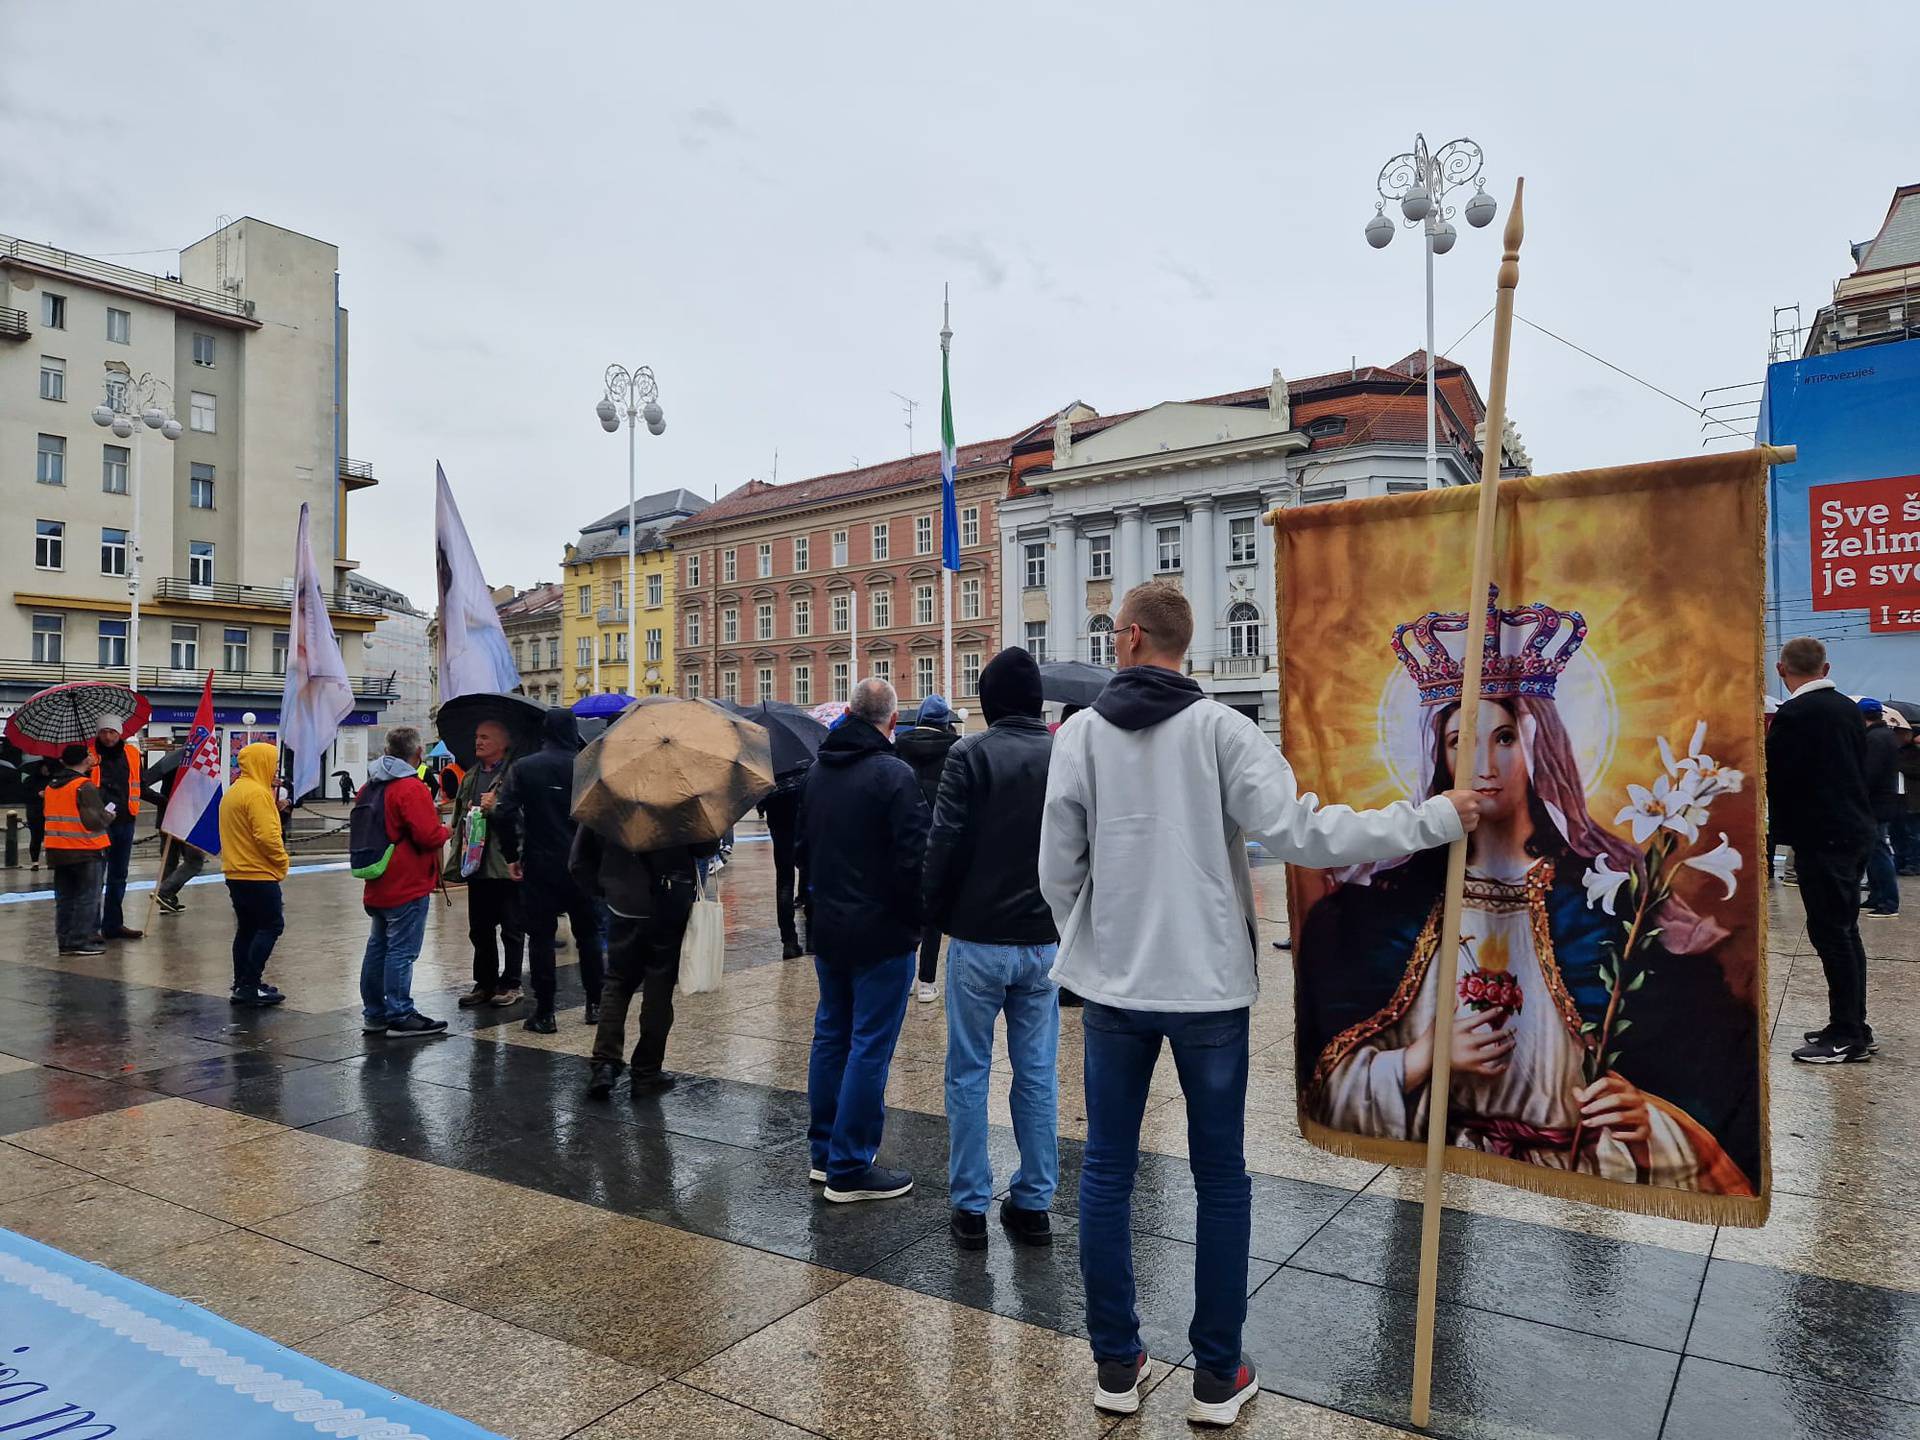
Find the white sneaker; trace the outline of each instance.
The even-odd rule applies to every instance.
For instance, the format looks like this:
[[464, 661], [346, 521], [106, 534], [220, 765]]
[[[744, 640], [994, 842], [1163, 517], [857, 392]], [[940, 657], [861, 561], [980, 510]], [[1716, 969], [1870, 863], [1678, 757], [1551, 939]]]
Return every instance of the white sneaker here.
[[917, 998], [920, 1003], [931, 1003], [936, 1000], [938, 992], [933, 984], [926, 982], [920, 982], [917, 987]]

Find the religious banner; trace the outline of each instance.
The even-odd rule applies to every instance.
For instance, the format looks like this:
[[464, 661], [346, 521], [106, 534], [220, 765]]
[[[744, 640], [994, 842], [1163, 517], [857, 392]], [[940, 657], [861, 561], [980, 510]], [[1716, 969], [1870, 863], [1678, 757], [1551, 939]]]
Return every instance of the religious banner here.
[[[1470, 620], [1463, 609], [1478, 489], [1469, 487], [1283, 510], [1275, 517], [1284, 745], [1302, 787], [1327, 801], [1368, 808], [1458, 787], [1480, 791], [1486, 807], [1468, 850], [1455, 1005], [1437, 1006], [1435, 968], [1446, 867], [1444, 850], [1334, 871], [1291, 870], [1300, 1120], [1305, 1138], [1332, 1151], [1397, 1165], [1423, 1165], [1436, 1029], [1452, 1046], [1447, 1168], [1573, 1199], [1709, 1223], [1760, 1226], [1767, 1213], [1761, 761], [1763, 454], [1758, 451], [1504, 482], [1488, 605]], [[1485, 646], [1476, 753], [1462, 770], [1455, 755], [1465, 648], [1471, 637]]]

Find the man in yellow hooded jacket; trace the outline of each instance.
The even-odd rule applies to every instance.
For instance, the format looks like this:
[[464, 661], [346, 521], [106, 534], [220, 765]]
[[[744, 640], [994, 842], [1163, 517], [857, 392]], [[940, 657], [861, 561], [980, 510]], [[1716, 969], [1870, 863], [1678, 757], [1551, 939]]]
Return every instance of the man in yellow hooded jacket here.
[[277, 746], [266, 742], [246, 745], [238, 755], [238, 777], [224, 795], [219, 812], [223, 870], [237, 924], [232, 947], [234, 979], [230, 1003], [262, 1008], [281, 1003], [285, 997], [277, 988], [263, 981], [265, 967], [285, 924], [281, 884], [289, 872], [289, 857], [283, 839], [280, 802], [275, 784], [278, 761]]

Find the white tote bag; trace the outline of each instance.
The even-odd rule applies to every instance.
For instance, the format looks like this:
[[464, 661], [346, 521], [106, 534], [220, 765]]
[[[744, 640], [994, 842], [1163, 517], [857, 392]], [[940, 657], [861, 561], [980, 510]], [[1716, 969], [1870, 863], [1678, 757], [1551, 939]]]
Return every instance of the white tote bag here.
[[683, 995], [690, 995], [716, 991], [721, 988], [725, 954], [725, 930], [724, 907], [718, 900], [710, 898], [703, 884], [697, 889], [684, 937], [681, 951], [678, 988]]

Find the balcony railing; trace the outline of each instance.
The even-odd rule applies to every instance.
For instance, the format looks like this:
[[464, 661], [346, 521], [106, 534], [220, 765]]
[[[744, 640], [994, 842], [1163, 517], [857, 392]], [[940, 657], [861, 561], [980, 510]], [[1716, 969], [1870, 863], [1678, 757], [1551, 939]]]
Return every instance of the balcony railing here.
[[21, 339], [27, 338], [31, 332], [26, 312], [22, 310], [0, 307], [0, 338]]
[[626, 623], [628, 619], [628, 610], [623, 606], [600, 606], [597, 611], [597, 623]]
[[254, 312], [253, 302], [229, 293], [205, 290], [169, 279], [39, 243], [0, 235], [0, 260], [13, 259], [96, 281], [125, 291], [150, 294], [163, 303], [182, 304], [250, 320]]
[[1244, 678], [1264, 675], [1268, 667], [1267, 655], [1217, 655], [1213, 662], [1213, 672], [1216, 678]]
[[338, 477], [351, 488], [360, 488], [378, 484], [371, 462], [342, 457], [339, 461]]
[[[164, 689], [198, 692], [205, 682], [207, 668], [214, 668], [214, 692], [278, 695], [284, 687], [285, 674], [277, 672], [237, 671], [212, 667], [142, 667], [137, 671], [136, 690]], [[128, 677], [128, 667], [10, 659], [0, 659], [0, 682], [25, 682], [43, 686], [88, 681], [108, 681], [125, 684]], [[395, 673], [350, 677], [355, 696], [365, 698], [391, 697], [397, 693]]]
[[[291, 610], [293, 595], [290, 589], [221, 582], [198, 584], [180, 577], [161, 577], [155, 581], [155, 599]], [[329, 595], [326, 601], [331, 614], [383, 618], [387, 613], [380, 605], [366, 601]]]

